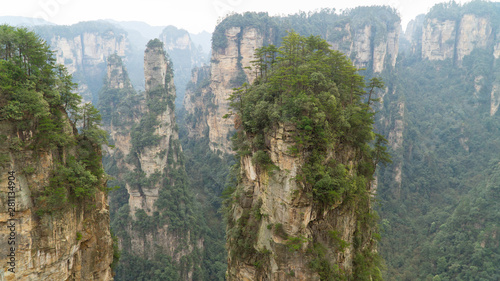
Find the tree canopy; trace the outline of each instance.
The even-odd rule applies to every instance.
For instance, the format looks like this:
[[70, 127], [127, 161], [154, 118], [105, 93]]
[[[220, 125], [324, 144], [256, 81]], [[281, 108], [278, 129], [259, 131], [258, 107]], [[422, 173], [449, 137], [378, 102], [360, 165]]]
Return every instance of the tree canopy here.
[[[6, 25], [0, 25], [0, 120], [13, 124], [19, 137], [15, 150], [32, 149], [36, 151], [57, 149], [62, 150], [76, 146], [75, 153], [65, 153], [54, 158], [56, 169], [52, 172], [49, 185], [39, 194], [34, 194], [38, 211], [49, 212], [66, 207], [67, 200], [81, 200], [93, 196], [99, 180], [103, 179], [104, 173], [101, 166], [100, 145], [106, 142], [106, 133], [99, 127], [101, 118], [98, 112], [90, 103], [80, 107], [81, 97], [75, 92], [76, 86], [64, 66], [56, 64], [55, 59], [47, 44], [39, 36], [25, 28], [17, 28]], [[82, 134], [76, 134], [79, 126]]]

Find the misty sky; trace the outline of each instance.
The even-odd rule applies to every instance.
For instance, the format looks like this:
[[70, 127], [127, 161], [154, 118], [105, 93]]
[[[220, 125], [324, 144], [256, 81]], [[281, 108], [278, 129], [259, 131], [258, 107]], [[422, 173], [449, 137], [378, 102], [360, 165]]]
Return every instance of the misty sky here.
[[[116, 0], [3, 0], [0, 10], [0, 16], [19, 16], [41, 18], [57, 24], [71, 24], [81, 21], [103, 19], [113, 19], [121, 21], [142, 21], [152, 25], [160, 26], [173, 25], [177, 27], [186, 29], [193, 34], [204, 30], [212, 32], [218, 20], [229, 12], [266, 11], [271, 15], [290, 14], [302, 11], [312, 11], [322, 8], [335, 8], [339, 10], [363, 5], [367, 6], [374, 5], [388, 5], [397, 9], [402, 17], [403, 27], [412, 19], [419, 14], [427, 12], [434, 4], [449, 1], [437, 0], [354, 0], [296, 0], [282, 1], [260, 0]], [[462, 3], [469, 2], [465, 0], [457, 0], [456, 2]]]

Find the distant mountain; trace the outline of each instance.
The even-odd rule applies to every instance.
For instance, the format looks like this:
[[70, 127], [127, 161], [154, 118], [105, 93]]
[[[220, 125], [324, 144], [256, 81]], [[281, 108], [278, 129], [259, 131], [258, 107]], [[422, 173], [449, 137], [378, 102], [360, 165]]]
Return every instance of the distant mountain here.
[[105, 20], [124, 29], [129, 33], [129, 38], [136, 44], [144, 47], [150, 39], [157, 38], [161, 34], [163, 30], [166, 26], [152, 26], [146, 23], [137, 21], [118, 21], [110, 19]]
[[55, 24], [39, 18], [33, 18], [17, 16], [0, 16], [0, 24], [7, 24], [15, 26], [26, 26], [45, 25], [55, 25]]
[[201, 46], [202, 48], [201, 52], [208, 55], [211, 49], [211, 42], [212, 34], [206, 31], [202, 31], [202, 32], [195, 34], [190, 34], [191, 39], [196, 46]]
[[[132, 40], [138, 44], [145, 45], [150, 39], [157, 38], [163, 31], [167, 26], [152, 26], [146, 23], [137, 21], [118, 21], [110, 19], [107, 19], [107, 21], [121, 27], [129, 32], [129, 36]], [[207, 56], [210, 51], [211, 47], [211, 33], [204, 31], [196, 34], [190, 33], [189, 34], [192, 40], [196, 47], [201, 46], [202, 48], [202, 53], [207, 54]]]

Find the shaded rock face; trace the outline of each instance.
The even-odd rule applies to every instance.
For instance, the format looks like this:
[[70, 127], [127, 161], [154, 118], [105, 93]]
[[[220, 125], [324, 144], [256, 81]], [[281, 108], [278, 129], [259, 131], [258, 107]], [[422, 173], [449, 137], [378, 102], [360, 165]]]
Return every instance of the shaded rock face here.
[[103, 117], [103, 129], [107, 131], [109, 135], [109, 140], [113, 143], [114, 147], [104, 146], [105, 156], [116, 162], [118, 173], [113, 175], [121, 180], [125, 180], [125, 172], [134, 170], [134, 166], [125, 160], [125, 156], [129, 154], [132, 148], [131, 133], [134, 124], [139, 123], [142, 114], [140, 113], [145, 111], [145, 97], [137, 94], [132, 86], [126, 69], [120, 57], [116, 54], [110, 56], [107, 61], [107, 75], [105, 84], [99, 102], [99, 109]]
[[[110, 220], [107, 199], [107, 194], [103, 191], [105, 183], [101, 182], [93, 198], [83, 202], [76, 203], [50, 215], [46, 214], [36, 214], [36, 196], [41, 193], [48, 184], [51, 177], [51, 173], [56, 167], [62, 155], [74, 155], [75, 151], [66, 149], [45, 151], [20, 148], [14, 151], [9, 151], [9, 146], [15, 146], [19, 141], [19, 137], [13, 126], [4, 120], [0, 124], [0, 134], [4, 140], [0, 149], [0, 154], [7, 157], [0, 167], [0, 190], [0, 237], [2, 241], [0, 248], [3, 254], [0, 258], [2, 265], [0, 280], [113, 280], [112, 273], [110, 266], [113, 260], [113, 250], [109, 224]], [[11, 218], [8, 207], [8, 178], [11, 171], [15, 172], [13, 181], [16, 186], [15, 191], [15, 212]], [[15, 273], [8, 271], [8, 256], [10, 247], [15, 247]], [[8, 245], [8, 237], [12, 237], [15, 232], [15, 244]], [[8, 228], [14, 222], [15, 229]], [[8, 221], [12, 218], [16, 220]]]
[[[293, 137], [296, 131], [292, 125], [281, 125], [265, 137], [269, 146], [270, 156], [273, 164], [280, 168], [270, 173], [263, 170], [252, 162], [252, 155], [242, 156], [240, 173], [241, 181], [236, 191], [235, 201], [229, 211], [227, 247], [229, 251], [228, 258], [228, 280], [320, 280], [320, 274], [309, 265], [317, 256], [313, 255], [315, 245], [324, 245], [328, 263], [336, 265], [344, 274], [349, 275], [353, 273], [353, 263], [356, 253], [370, 245], [370, 241], [360, 237], [360, 218], [355, 206], [351, 206], [337, 202], [330, 208], [322, 210], [305, 191], [303, 187], [295, 179], [304, 163], [303, 157], [288, 154], [294, 144]], [[336, 156], [340, 162], [356, 165], [355, 151], [346, 151]], [[250, 226], [251, 230], [241, 233], [245, 238], [236, 239], [231, 233], [238, 233], [238, 227]], [[256, 250], [254, 255], [246, 253], [242, 246]], [[356, 236], [361, 240], [359, 249], [354, 248]], [[347, 243], [340, 247], [339, 240]], [[334, 229], [335, 235], [331, 234]]]
[[[195, 45], [192, 40], [189, 33], [185, 30], [176, 28], [172, 26], [169, 26], [161, 33], [159, 38], [164, 44], [165, 49], [173, 61], [175, 70], [177, 76], [179, 72], [183, 73], [185, 72], [189, 73], [194, 66], [199, 66], [206, 62], [207, 58]], [[177, 54], [184, 55], [177, 58]], [[178, 69], [177, 65], [181, 66]]]
[[437, 60], [453, 59], [459, 62], [466, 56], [470, 54], [475, 48], [486, 48], [493, 45], [495, 40], [495, 34], [491, 31], [493, 30], [489, 19], [472, 14], [465, 14], [457, 20], [444, 20], [433, 18], [427, 18], [423, 24], [421, 39], [422, 44], [421, 49], [422, 59]]
[[207, 136], [208, 130], [207, 116], [209, 111], [213, 108], [213, 95], [209, 87], [205, 87], [210, 81], [210, 67], [208, 66], [193, 69], [190, 82], [187, 87], [183, 104], [187, 113], [186, 122], [188, 123], [187, 130], [189, 138], [198, 138]]
[[[375, 73], [380, 73], [390, 65], [391, 67], [395, 66], [398, 54], [400, 21], [394, 23], [388, 30], [387, 34], [378, 34], [378, 37], [383, 39], [376, 39], [377, 33], [376, 28], [372, 25], [366, 25], [359, 27], [353, 27], [350, 22], [341, 27], [334, 28], [333, 31], [326, 35], [326, 38], [334, 37], [338, 39], [328, 41], [332, 48], [340, 51], [351, 57], [356, 68], [370, 68]], [[341, 34], [340, 36], [335, 34]]]

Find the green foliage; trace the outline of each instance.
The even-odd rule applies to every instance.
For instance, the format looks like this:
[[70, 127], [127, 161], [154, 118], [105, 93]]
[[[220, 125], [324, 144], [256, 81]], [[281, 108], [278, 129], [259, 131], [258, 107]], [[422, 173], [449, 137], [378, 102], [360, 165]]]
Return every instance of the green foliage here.
[[9, 164], [11, 160], [9, 154], [5, 153], [0, 153], [0, 166], [2, 167], [6, 167], [8, 163]]
[[301, 235], [302, 236], [296, 237], [288, 237], [286, 244], [290, 252], [297, 251], [299, 251], [303, 246], [303, 244], [308, 242], [308, 239]]
[[282, 224], [280, 223], [276, 223], [274, 226], [274, 234], [282, 238], [283, 239], [288, 239], [288, 235], [284, 229]]
[[[0, 120], [6, 120], [13, 124], [19, 137], [11, 140], [10, 149], [20, 151], [27, 147], [40, 151], [53, 150], [55, 168], [51, 172], [49, 183], [43, 190], [34, 192], [36, 212], [40, 214], [53, 212], [64, 208], [70, 203], [74, 204], [84, 202], [92, 198], [104, 175], [100, 162], [100, 145], [106, 142], [104, 133], [99, 128], [100, 115], [91, 105], [79, 106], [81, 98], [72, 91], [77, 87], [63, 66], [56, 65], [53, 55], [48, 46], [39, 36], [25, 28], [16, 28], [5, 25], [0, 25], [0, 105]], [[34, 173], [35, 167], [28, 165], [21, 170], [26, 176]], [[79, 125], [78, 121], [82, 121], [82, 135], [77, 135], [75, 125]]]
[[[318, 37], [303, 37], [293, 32], [283, 39], [283, 44], [280, 48], [266, 47], [257, 50], [255, 64], [260, 74], [252, 87], [245, 86], [235, 91], [231, 97], [231, 105], [241, 118], [242, 128], [252, 140], [253, 162], [265, 168], [272, 167], [272, 163], [264, 148], [264, 138], [266, 133], [281, 124], [291, 123], [297, 128], [296, 141], [296, 151], [307, 151], [307, 163], [302, 169], [304, 183], [312, 187], [313, 194], [317, 201], [324, 203], [339, 201], [347, 193], [364, 192], [363, 184], [367, 184], [370, 180], [377, 162], [390, 160], [384, 149], [384, 139], [379, 135], [374, 149], [368, 145], [376, 136], [372, 133], [373, 113], [368, 104], [362, 102], [365, 94], [363, 80], [349, 60], [339, 52], [330, 50], [328, 44]], [[360, 151], [362, 161], [354, 175], [348, 173], [342, 165], [331, 161], [325, 165], [325, 159], [332, 148], [342, 144], [344, 147]], [[378, 79], [372, 79], [370, 86], [370, 92], [385, 85]], [[244, 140], [236, 144], [241, 156], [249, 149], [243, 146]]]
[[262, 150], [258, 150], [260, 151], [255, 152], [252, 157], [252, 162], [257, 165], [261, 167], [266, 171], [270, 171], [277, 167], [272, 163], [271, 159], [268, 154], [264, 151]]
[[77, 232], [76, 235], [76, 240], [79, 241], [82, 239], [82, 233], [81, 232]]
[[157, 38], [153, 39], [152, 39], [147, 43], [147, 47], [148, 49], [159, 48], [163, 49], [163, 42], [162, 42]]
[[95, 195], [96, 188], [98, 185], [99, 177], [94, 174], [89, 170], [87, 165], [71, 156], [66, 159], [65, 165], [59, 164], [56, 169], [52, 172], [49, 185], [37, 199], [37, 207], [43, 212], [47, 212], [49, 213], [64, 208], [66, 203], [72, 201], [78, 201], [91, 198]]
[[182, 280], [182, 279], [179, 273], [179, 264], [173, 260], [169, 255], [161, 254], [161, 250], [157, 249], [153, 254], [153, 258], [144, 258], [124, 252], [121, 257], [117, 269], [115, 279], [119, 280], [130, 281], [167, 280]]
[[339, 251], [344, 252], [345, 250], [350, 244], [340, 238], [339, 232], [334, 230], [332, 230], [328, 232], [328, 233]]
[[111, 265], [110, 266], [113, 271], [115, 270], [119, 262], [121, 256], [121, 252], [119, 248], [119, 244], [118, 237], [114, 234], [112, 230], [111, 231], [111, 235], [113, 243], [113, 261]]
[[22, 168], [22, 173], [24, 173], [26, 175], [30, 175], [34, 174], [35, 170], [35, 168], [33, 166], [29, 165], [26, 166]]
[[320, 275], [320, 280], [332, 281], [337, 280], [350, 280], [339, 268], [337, 265], [332, 266], [328, 261], [326, 257], [327, 253], [327, 250], [323, 244], [315, 242], [317, 243], [313, 243], [312, 247], [307, 250], [312, 254], [312, 259], [308, 266]]
[[[498, 200], [494, 192], [497, 169], [500, 130], [498, 113], [491, 116], [491, 94], [498, 80], [499, 69], [491, 50], [476, 48], [462, 60], [461, 66], [452, 60], [434, 61], [402, 60], [398, 68], [398, 75], [392, 83], [399, 93], [388, 104], [404, 103], [404, 115], [403, 146], [392, 152], [394, 164], [380, 169], [378, 191], [381, 202], [379, 212], [384, 222], [380, 250], [386, 261], [387, 269], [384, 273], [385, 280], [494, 280], [499, 278], [499, 270], [491, 264], [499, 264], [498, 245], [489, 244], [493, 229], [498, 229]], [[490, 16], [500, 11], [497, 3], [475, 1], [460, 7], [456, 12], [452, 6], [443, 15], [456, 13], [460, 16], [467, 13], [482, 15], [488, 6]], [[395, 116], [398, 109], [387, 105], [382, 110], [383, 116]], [[395, 170], [401, 168], [400, 183], [395, 181]], [[491, 26], [498, 26], [492, 18]]]

